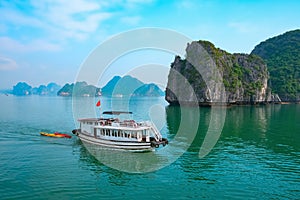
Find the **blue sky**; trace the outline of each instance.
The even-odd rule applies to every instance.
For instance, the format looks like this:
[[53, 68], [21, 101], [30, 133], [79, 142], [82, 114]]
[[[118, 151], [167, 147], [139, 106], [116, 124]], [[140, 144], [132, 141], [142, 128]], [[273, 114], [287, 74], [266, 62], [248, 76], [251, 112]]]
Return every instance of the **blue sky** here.
[[[103, 0], [99, 1], [71, 0], [18, 0], [12, 1], [0, 0], [0, 89], [10, 88], [18, 82], [23, 81], [36, 86], [54, 81], [62, 85], [74, 81], [81, 65], [90, 52], [103, 42], [114, 35], [134, 29], [146, 27], [154, 27], [170, 29], [185, 35], [195, 40], [209, 40], [218, 47], [231, 53], [238, 52], [249, 53], [260, 42], [272, 37], [290, 30], [299, 29], [300, 25], [300, 1], [294, 0], [254, 0], [250, 1], [244, 0], [185, 0], [181, 1], [155, 0]], [[161, 63], [168, 66], [173, 60], [173, 55], [160, 58]], [[114, 74], [123, 75], [115, 66], [115, 71], [111, 72], [110, 76]], [[124, 64], [130, 68], [130, 62], [125, 59]], [[122, 65], [121, 61], [115, 63]]]

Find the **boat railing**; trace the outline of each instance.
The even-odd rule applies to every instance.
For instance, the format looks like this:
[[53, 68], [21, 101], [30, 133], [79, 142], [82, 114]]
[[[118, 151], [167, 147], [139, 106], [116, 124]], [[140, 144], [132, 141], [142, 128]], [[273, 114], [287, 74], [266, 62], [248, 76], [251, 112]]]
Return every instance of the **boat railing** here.
[[153, 122], [149, 121], [146, 121], [144, 122], [146, 126], [150, 127], [153, 132], [155, 136], [156, 141], [160, 141], [162, 140], [162, 136], [157, 128]]
[[116, 127], [125, 127], [136, 128], [140, 125], [133, 120], [124, 120], [126, 121], [117, 122], [113, 122], [112, 121], [111, 126]]
[[106, 122], [101, 124], [104, 125], [109, 125], [113, 127], [123, 127], [136, 128], [145, 126], [150, 128], [150, 129], [154, 134], [155, 139], [156, 141], [160, 141], [162, 140], [162, 136], [157, 128], [154, 123], [150, 121], [138, 122], [137, 122], [133, 120], [127, 120], [121, 121], [115, 120], [117, 121], [109, 121], [109, 124], [108, 121], [104, 121]]

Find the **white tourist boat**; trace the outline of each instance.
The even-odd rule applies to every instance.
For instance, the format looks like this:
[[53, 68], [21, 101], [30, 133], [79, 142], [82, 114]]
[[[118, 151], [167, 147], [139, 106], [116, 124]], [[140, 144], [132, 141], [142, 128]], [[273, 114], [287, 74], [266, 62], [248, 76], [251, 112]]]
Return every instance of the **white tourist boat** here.
[[78, 120], [80, 124], [80, 128], [72, 131], [74, 135], [75, 134], [84, 142], [85, 142], [105, 147], [124, 150], [135, 151], [152, 151], [160, 146], [160, 145], [165, 146], [168, 142], [167, 138], [162, 138], [162, 136], [156, 127], [153, 123], [149, 121], [137, 122], [131, 119], [120, 120], [119, 116], [123, 114], [132, 114], [131, 112], [113, 111], [103, 112], [103, 115], [109, 115], [114, 117], [104, 118], [86, 118]]

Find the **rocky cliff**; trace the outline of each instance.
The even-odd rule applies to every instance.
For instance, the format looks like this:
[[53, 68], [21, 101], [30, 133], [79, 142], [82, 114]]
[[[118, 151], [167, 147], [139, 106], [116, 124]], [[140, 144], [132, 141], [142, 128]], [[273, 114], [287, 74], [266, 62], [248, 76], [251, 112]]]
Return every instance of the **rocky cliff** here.
[[166, 92], [165, 99], [171, 104], [196, 104], [201, 105], [224, 104], [255, 104], [270, 101], [275, 101], [274, 96], [272, 96], [268, 89], [268, 73], [266, 65], [260, 57], [254, 55], [240, 54], [231, 54], [214, 46], [213, 44], [207, 41], [194, 41], [186, 47], [186, 59], [176, 56], [174, 61], [171, 65]]

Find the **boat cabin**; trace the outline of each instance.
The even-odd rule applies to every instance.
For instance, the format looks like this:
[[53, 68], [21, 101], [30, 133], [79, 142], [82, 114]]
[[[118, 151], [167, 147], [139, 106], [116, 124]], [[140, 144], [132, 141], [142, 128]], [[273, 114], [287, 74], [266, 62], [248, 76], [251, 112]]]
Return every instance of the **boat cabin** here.
[[94, 136], [96, 138], [103, 139], [129, 141], [141, 141], [150, 142], [150, 127], [144, 126], [142, 124], [138, 124], [132, 120], [129, 121], [118, 122], [117, 123], [115, 119], [82, 119], [84, 120], [79, 120], [80, 122], [80, 128], [82, 132], [90, 136]]

